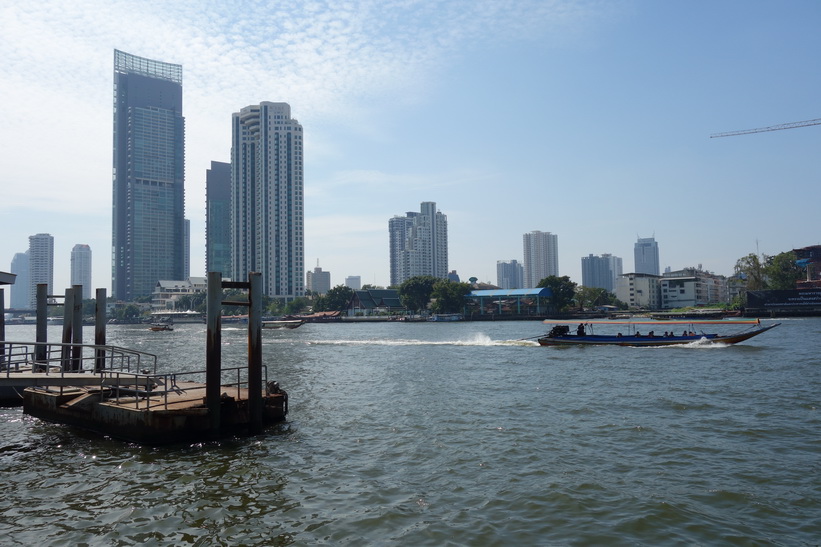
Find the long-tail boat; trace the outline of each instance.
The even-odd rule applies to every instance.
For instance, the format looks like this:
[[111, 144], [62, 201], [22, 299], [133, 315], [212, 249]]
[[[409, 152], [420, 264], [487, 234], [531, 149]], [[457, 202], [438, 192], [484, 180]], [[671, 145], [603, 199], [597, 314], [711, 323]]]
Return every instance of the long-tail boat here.
[[[544, 336], [538, 338], [538, 343], [543, 346], [592, 345], [643, 346], [658, 346], [681, 345], [697, 343], [734, 344], [745, 341], [780, 325], [780, 323], [762, 326], [759, 320], [648, 321], [623, 321], [607, 320], [582, 322], [574, 333], [565, 321], [545, 320], [544, 324], [554, 324], [553, 328]], [[721, 324], [726, 326], [755, 325], [744, 330], [730, 334], [695, 332], [695, 325], [707, 325]], [[624, 325], [628, 326], [628, 333], [604, 334], [592, 334], [593, 325]], [[638, 329], [639, 325], [652, 329], [643, 334]], [[684, 329], [679, 333], [675, 333], [675, 325]], [[663, 333], [654, 329], [666, 329]]]

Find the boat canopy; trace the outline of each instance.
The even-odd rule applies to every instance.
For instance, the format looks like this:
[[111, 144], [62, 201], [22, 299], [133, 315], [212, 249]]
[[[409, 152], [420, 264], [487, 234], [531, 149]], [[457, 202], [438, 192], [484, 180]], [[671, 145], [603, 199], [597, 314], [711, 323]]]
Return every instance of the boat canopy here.
[[482, 290], [474, 290], [467, 296], [474, 298], [497, 298], [520, 297], [535, 297], [548, 298], [552, 296], [552, 290], [549, 288], [523, 288], [521, 289], [504, 289]]

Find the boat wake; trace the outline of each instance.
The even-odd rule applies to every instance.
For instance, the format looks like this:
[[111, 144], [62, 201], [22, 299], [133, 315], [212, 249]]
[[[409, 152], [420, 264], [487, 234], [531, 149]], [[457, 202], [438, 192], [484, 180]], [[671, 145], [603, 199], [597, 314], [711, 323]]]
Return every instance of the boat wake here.
[[[467, 339], [447, 340], [436, 341], [413, 339], [374, 339], [352, 340], [348, 339], [302, 340], [295, 342], [307, 345], [338, 346], [481, 346], [485, 347], [502, 346], [538, 346], [537, 342], [530, 340], [494, 340], [483, 334], [478, 334]], [[279, 340], [266, 340], [265, 343], [294, 343], [294, 339], [281, 339]]]

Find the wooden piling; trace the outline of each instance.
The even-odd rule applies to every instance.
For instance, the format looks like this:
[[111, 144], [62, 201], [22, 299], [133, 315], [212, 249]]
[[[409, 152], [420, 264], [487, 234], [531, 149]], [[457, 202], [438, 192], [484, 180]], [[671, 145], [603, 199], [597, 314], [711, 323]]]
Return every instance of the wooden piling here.
[[250, 272], [249, 277], [249, 304], [248, 327], [248, 378], [249, 400], [249, 430], [253, 435], [262, 431], [263, 422], [262, 379], [262, 350], [261, 327], [262, 278], [260, 272]]
[[47, 358], [46, 355], [47, 333], [47, 324], [48, 288], [47, 284], [39, 283], [36, 287], [36, 333], [35, 360], [39, 362], [45, 362]]
[[218, 436], [220, 432], [221, 422], [221, 395], [220, 391], [221, 379], [221, 322], [222, 292], [222, 272], [208, 272], [207, 277], [206, 323], [207, 327], [206, 354], [206, 404], [210, 418], [210, 427], [213, 435]]
[[73, 305], [71, 311], [72, 320], [71, 329], [72, 355], [72, 370], [79, 371], [81, 367], [82, 355], [83, 334], [82, 303], [83, 285], [75, 285], [72, 287], [73, 297]]
[[[95, 316], [95, 345], [103, 347], [106, 343], [106, 308], [107, 292], [105, 288], [98, 288], [96, 291]], [[95, 372], [99, 372], [105, 368], [105, 349], [97, 349], [95, 355]]]

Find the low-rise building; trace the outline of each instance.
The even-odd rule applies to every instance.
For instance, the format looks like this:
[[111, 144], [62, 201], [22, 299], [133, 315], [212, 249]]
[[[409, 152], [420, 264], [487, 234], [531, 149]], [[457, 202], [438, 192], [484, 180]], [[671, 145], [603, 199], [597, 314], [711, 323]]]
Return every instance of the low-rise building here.
[[727, 277], [704, 271], [699, 268], [686, 268], [673, 272], [665, 272], [661, 280], [661, 309], [668, 309], [713, 305], [730, 303]]
[[176, 309], [176, 303], [182, 295], [183, 296], [207, 292], [207, 279], [204, 277], [191, 277], [187, 280], [162, 280], [158, 281], [152, 294], [152, 299], [151, 308], [157, 310], [172, 309]]
[[662, 305], [660, 284], [661, 276], [644, 273], [628, 273], [618, 277], [616, 281], [616, 295], [617, 299], [627, 304], [630, 309], [641, 309], [654, 310], [661, 309]]
[[402, 304], [397, 289], [366, 289], [355, 291], [348, 306], [347, 315], [352, 317], [357, 316], [381, 315], [402, 312], [407, 310]]

